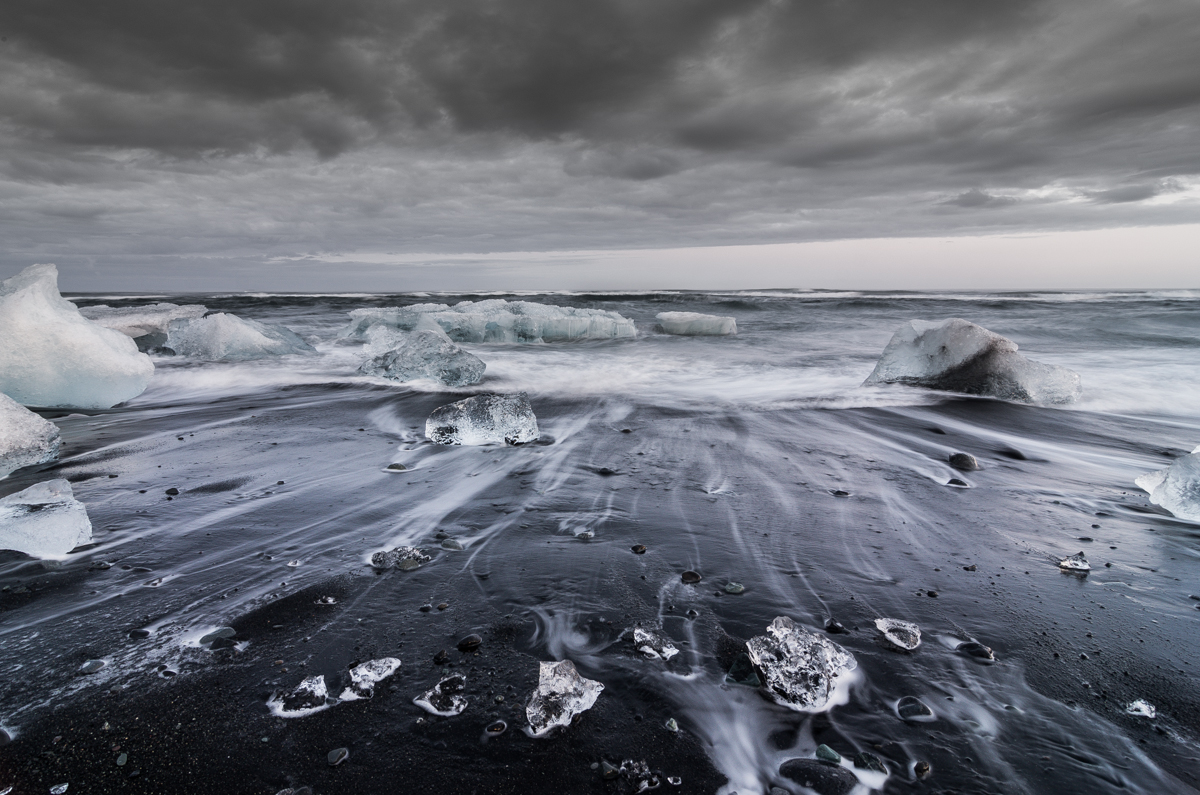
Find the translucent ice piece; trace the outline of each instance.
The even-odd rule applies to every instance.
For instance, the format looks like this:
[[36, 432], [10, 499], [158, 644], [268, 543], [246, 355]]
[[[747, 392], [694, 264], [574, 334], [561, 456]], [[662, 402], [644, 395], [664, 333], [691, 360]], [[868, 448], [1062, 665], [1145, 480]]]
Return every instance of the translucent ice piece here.
[[57, 290], [57, 271], [54, 265], [34, 265], [0, 284], [0, 391], [26, 406], [90, 408], [108, 408], [137, 396], [144, 391], [154, 371], [153, 363], [128, 336], [91, 322], [81, 315], [75, 305], [63, 299]]
[[537, 422], [526, 393], [520, 393], [513, 395], [480, 395], [437, 408], [427, 419], [426, 437], [437, 444], [454, 445], [521, 444], [535, 441], [540, 437]]
[[401, 661], [395, 658], [385, 657], [360, 664], [350, 670], [350, 685], [346, 687], [340, 697], [341, 701], [368, 699], [373, 698], [374, 685], [391, 676], [401, 666]]
[[555, 727], [566, 727], [575, 716], [591, 708], [604, 688], [602, 683], [584, 678], [579, 675], [572, 661], [565, 660], [558, 662], [540, 662], [539, 684], [526, 703], [526, 715], [534, 736], [543, 736]]
[[1135, 481], [1136, 485], [1149, 493], [1151, 502], [1164, 508], [1179, 518], [1194, 521], [1200, 521], [1200, 446], [1190, 454], [1178, 458], [1167, 468], [1140, 476]]
[[904, 651], [912, 651], [921, 645], [921, 632], [919, 626], [915, 623], [889, 618], [880, 618], [875, 620], [876, 627], [883, 635], [886, 642], [895, 648]]
[[636, 626], [633, 630], [633, 643], [636, 649], [650, 659], [657, 659], [668, 660], [679, 653], [677, 648], [673, 646], [667, 638], [657, 633], [646, 630]]
[[414, 699], [414, 703], [432, 714], [444, 717], [451, 717], [462, 713], [468, 705], [467, 699], [461, 694], [465, 691], [465, 677], [460, 674], [454, 674], [444, 678], [428, 691]]
[[769, 625], [765, 636], [756, 636], [746, 643], [750, 659], [772, 698], [781, 705], [801, 712], [821, 712], [831, 707], [838, 687], [858, 665], [853, 655], [823, 635], [807, 631], [785, 616], [779, 616]]
[[285, 327], [265, 324], [224, 313], [219, 313], [196, 319], [171, 321], [165, 346], [179, 355], [209, 361], [243, 361], [281, 355], [314, 352], [313, 348], [297, 335]]
[[673, 335], [694, 336], [721, 335], [731, 335], [737, 333], [736, 321], [734, 317], [712, 315], [690, 312], [664, 312], [656, 315], [656, 319], [665, 333]]
[[78, 546], [92, 542], [92, 528], [84, 505], [73, 498], [70, 483], [64, 479], [56, 479], [34, 485], [0, 500], [0, 549], [15, 550], [37, 558], [61, 558]]
[[102, 305], [80, 308], [80, 313], [86, 318], [100, 325], [120, 332], [134, 339], [151, 334], [166, 334], [171, 321], [182, 319], [196, 319], [204, 316], [208, 310], [204, 305], [178, 305], [170, 303], [155, 303], [150, 305], [127, 307], [113, 307]]
[[1075, 555], [1069, 556], [1060, 560], [1058, 565], [1063, 570], [1075, 573], [1085, 573], [1091, 570], [1090, 565], [1082, 551]]
[[564, 341], [582, 339], [632, 338], [636, 336], [634, 322], [612, 311], [549, 305], [523, 301], [509, 302], [499, 298], [476, 302], [461, 302], [453, 307], [443, 304], [420, 304], [404, 307], [366, 308], [352, 311], [350, 323], [340, 336], [361, 340], [370, 326], [381, 324], [404, 330], [416, 329], [421, 318], [433, 319], [455, 342], [502, 342], [515, 343]]
[[285, 718], [297, 718], [313, 714], [329, 707], [327, 686], [323, 674], [305, 679], [289, 693], [276, 692], [268, 702], [268, 707], [275, 716]]
[[363, 373], [401, 382], [422, 379], [436, 380], [446, 385], [458, 387], [477, 383], [482, 379], [486, 366], [484, 362], [448, 339], [445, 334], [419, 330], [413, 332], [395, 347], [367, 361], [359, 370]]
[[60, 446], [60, 433], [57, 426], [25, 408], [4, 394], [0, 392], [0, 479], [18, 469], [50, 462], [58, 457]]
[[1142, 699], [1137, 699], [1126, 706], [1125, 712], [1131, 715], [1153, 719], [1156, 717], [1156, 708], [1146, 700]]

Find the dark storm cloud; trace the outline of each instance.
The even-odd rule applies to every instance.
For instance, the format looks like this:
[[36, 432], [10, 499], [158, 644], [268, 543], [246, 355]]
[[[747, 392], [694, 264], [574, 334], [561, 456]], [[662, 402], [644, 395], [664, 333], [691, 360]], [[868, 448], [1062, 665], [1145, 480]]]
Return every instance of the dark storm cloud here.
[[239, 258], [372, 247], [382, 250], [491, 250], [674, 245], [1173, 223], [1194, 218], [1200, 160], [1200, 10], [1193, 0], [628, 0], [340, 0], [6, 0], [0, 9], [0, 223], [11, 258], [49, 257], [80, 249]]

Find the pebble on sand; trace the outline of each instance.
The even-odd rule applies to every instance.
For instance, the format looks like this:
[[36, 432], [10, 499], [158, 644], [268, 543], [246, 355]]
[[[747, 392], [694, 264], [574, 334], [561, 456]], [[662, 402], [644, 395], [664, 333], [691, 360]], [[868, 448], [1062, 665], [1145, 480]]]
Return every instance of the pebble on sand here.
[[330, 751], [327, 755], [327, 759], [330, 766], [338, 766], [349, 757], [349, 752], [347, 748], [343, 747]]

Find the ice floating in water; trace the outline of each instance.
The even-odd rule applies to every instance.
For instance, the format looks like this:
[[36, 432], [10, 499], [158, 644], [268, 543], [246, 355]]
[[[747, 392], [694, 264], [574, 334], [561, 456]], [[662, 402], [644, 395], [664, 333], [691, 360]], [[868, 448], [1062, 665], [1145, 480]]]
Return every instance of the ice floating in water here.
[[0, 479], [21, 468], [50, 462], [58, 458], [60, 446], [60, 433], [57, 426], [25, 408], [4, 394], [0, 392]]
[[1058, 564], [1060, 568], [1066, 571], [1074, 573], [1086, 573], [1090, 571], [1091, 567], [1082, 551], [1077, 554], [1061, 559]]
[[665, 312], [656, 314], [656, 319], [665, 333], [673, 335], [694, 336], [721, 335], [731, 335], [737, 333], [736, 321], [734, 317], [710, 315], [692, 312]]
[[361, 339], [372, 325], [384, 325], [407, 331], [415, 329], [423, 317], [433, 320], [456, 342], [482, 343], [487, 342], [527, 343], [593, 339], [632, 338], [637, 335], [633, 321], [611, 311], [558, 306], [519, 301], [509, 302], [499, 298], [477, 302], [464, 301], [452, 307], [444, 304], [419, 304], [406, 307], [366, 308], [352, 311], [350, 323], [340, 336]]
[[462, 713], [468, 705], [467, 699], [461, 694], [465, 691], [465, 677], [460, 674], [453, 674], [442, 679], [430, 690], [414, 699], [414, 703], [432, 714], [444, 717], [454, 716]]
[[534, 736], [543, 736], [553, 728], [568, 726], [575, 716], [591, 708], [604, 688], [602, 683], [584, 678], [579, 675], [572, 661], [565, 660], [558, 662], [540, 662], [539, 684], [526, 703], [526, 715]]
[[88, 321], [74, 305], [61, 297], [57, 288], [57, 271], [54, 265], [33, 265], [0, 285], [0, 391], [26, 406], [89, 408], [108, 408], [137, 396], [144, 391], [154, 371], [154, 364], [128, 336]]
[[178, 355], [209, 361], [243, 361], [281, 355], [314, 352], [313, 348], [297, 335], [285, 327], [265, 324], [224, 313], [218, 313], [201, 318], [172, 321], [169, 325], [165, 346]]
[[668, 639], [661, 635], [644, 629], [640, 627], [634, 627], [632, 633], [633, 643], [636, 649], [650, 659], [657, 659], [668, 660], [679, 653], [677, 648], [672, 645]]
[[537, 422], [526, 393], [520, 393], [513, 395], [480, 395], [440, 407], [428, 417], [425, 436], [437, 444], [454, 445], [521, 444], [535, 441], [540, 437]]
[[79, 310], [82, 315], [95, 323], [122, 333], [136, 340], [139, 349], [144, 351], [160, 347], [165, 344], [169, 325], [173, 320], [187, 320], [203, 317], [208, 311], [204, 305], [178, 305], [170, 303], [156, 303], [150, 305], [116, 308], [105, 305], [86, 307]]
[[393, 549], [374, 553], [371, 558], [371, 566], [380, 569], [389, 569], [395, 567], [404, 570], [410, 570], [418, 568], [422, 563], [430, 561], [430, 557], [417, 548], [409, 546], [401, 546]]
[[921, 632], [919, 626], [913, 623], [896, 619], [884, 618], [875, 619], [876, 628], [882, 633], [885, 640], [890, 646], [902, 651], [913, 651], [921, 644]]
[[1190, 454], [1179, 458], [1166, 468], [1140, 476], [1135, 481], [1136, 485], [1149, 493], [1151, 502], [1164, 508], [1179, 518], [1194, 521], [1200, 521], [1200, 446]]
[[746, 644], [750, 659], [764, 682], [764, 686], [777, 703], [798, 711], [821, 712], [833, 706], [831, 701], [839, 681], [857, 667], [855, 657], [843, 648], [825, 637], [801, 628], [792, 619], [780, 615], [767, 628], [767, 635], [754, 637]]
[[284, 718], [294, 718], [307, 716], [323, 710], [330, 706], [327, 687], [323, 674], [304, 679], [291, 693], [282, 693], [277, 691], [267, 703], [272, 714]]
[[1081, 395], [1080, 376], [1067, 368], [1031, 361], [1017, 353], [1017, 343], [958, 317], [938, 322], [914, 320], [904, 325], [893, 335], [865, 384], [897, 383], [934, 389], [989, 396], [1016, 401], [1053, 404], [1074, 402]]
[[1146, 700], [1142, 699], [1137, 699], [1127, 705], [1125, 711], [1127, 714], [1154, 719], [1156, 716], [1156, 708]]
[[387, 657], [366, 662], [354, 667], [350, 671], [351, 683], [344, 690], [340, 697], [340, 701], [347, 701], [373, 698], [375, 684], [391, 676], [401, 666], [401, 660], [394, 658]]
[[362, 365], [359, 372], [401, 382], [422, 379], [435, 380], [449, 386], [459, 387], [477, 383], [482, 379], [486, 366], [482, 360], [461, 348], [441, 332], [419, 330], [413, 332], [396, 347], [371, 359]]
[[70, 483], [64, 479], [56, 479], [34, 485], [0, 500], [0, 549], [13, 550], [38, 558], [61, 558], [78, 546], [92, 542], [92, 528], [84, 505], [73, 498]]

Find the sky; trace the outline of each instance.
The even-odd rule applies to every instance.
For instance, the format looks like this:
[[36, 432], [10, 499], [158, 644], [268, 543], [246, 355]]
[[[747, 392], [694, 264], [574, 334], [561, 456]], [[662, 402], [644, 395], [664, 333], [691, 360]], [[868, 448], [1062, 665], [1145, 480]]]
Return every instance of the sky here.
[[226, 290], [333, 291], [795, 287], [870, 289], [1200, 287], [1200, 107], [1200, 2], [1188, 0], [341, 0], [6, 0], [0, 4], [0, 277], [41, 261], [59, 265], [63, 290]]

